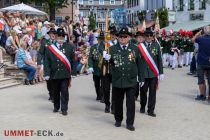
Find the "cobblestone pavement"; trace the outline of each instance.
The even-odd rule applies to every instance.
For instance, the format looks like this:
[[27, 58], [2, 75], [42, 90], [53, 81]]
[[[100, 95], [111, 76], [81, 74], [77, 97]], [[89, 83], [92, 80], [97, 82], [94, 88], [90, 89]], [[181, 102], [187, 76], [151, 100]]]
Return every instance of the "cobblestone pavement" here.
[[[54, 106], [47, 99], [48, 97], [45, 83], [32, 86], [20, 86], [8, 89], [0, 90], [0, 140], [210, 140], [210, 126], [209, 122], [210, 112], [210, 105], [207, 101], [203, 102], [194, 101], [194, 98], [198, 92], [198, 89], [196, 84], [197, 80], [196, 78], [186, 75], [188, 68], [184, 68], [182, 69], [177, 69], [173, 71], [169, 69], [165, 69], [165, 80], [160, 83], [160, 88], [157, 94], [156, 118], [152, 118], [144, 114], [139, 114], [139, 101], [136, 102], [136, 116], [135, 123], [136, 131], [131, 132], [126, 129], [125, 118], [123, 121], [121, 128], [115, 128], [113, 115], [104, 113], [104, 104], [95, 101], [95, 93], [93, 85], [92, 76], [83, 76], [73, 79], [72, 87], [70, 90], [69, 116], [63, 116], [59, 113], [55, 114], [52, 111]], [[5, 130], [33, 130], [37, 133], [37, 130], [52, 130], [54, 135], [58, 131], [63, 133], [65, 135], [60, 137], [50, 136], [39, 136], [35, 135], [31, 137], [13, 137], [15, 136], [5, 137], [4, 134]]]

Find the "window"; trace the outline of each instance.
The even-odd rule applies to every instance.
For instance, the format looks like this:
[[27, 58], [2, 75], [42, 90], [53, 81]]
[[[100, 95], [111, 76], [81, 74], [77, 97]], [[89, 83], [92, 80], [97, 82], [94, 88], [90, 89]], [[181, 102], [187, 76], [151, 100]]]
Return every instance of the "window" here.
[[121, 0], [121, 4], [124, 4], [124, 0]]
[[11, 0], [4, 0], [4, 6], [6, 7], [7, 6], [11, 6]]
[[199, 0], [199, 9], [201, 10], [206, 9], [206, 0]]
[[79, 4], [83, 4], [83, 0], [79, 0]]
[[184, 0], [179, 0], [179, 5], [178, 9], [179, 11], [183, 11], [184, 9]]
[[188, 10], [194, 10], [194, 0], [188, 0]]
[[110, 0], [110, 4], [113, 5], [115, 4], [115, 0]]
[[104, 5], [104, 0], [99, 0], [99, 5]]
[[62, 17], [55, 17], [55, 20], [57, 25], [61, 25], [62, 21]]
[[93, 4], [93, 0], [88, 0], [88, 4], [91, 5]]

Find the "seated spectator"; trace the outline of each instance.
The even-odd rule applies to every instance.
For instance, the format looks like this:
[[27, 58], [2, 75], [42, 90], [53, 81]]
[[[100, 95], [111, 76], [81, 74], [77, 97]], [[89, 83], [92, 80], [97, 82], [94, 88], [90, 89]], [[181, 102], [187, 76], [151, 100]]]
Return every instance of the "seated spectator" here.
[[0, 46], [0, 69], [4, 67], [5, 66], [6, 66], [4, 63], [3, 58], [3, 54], [6, 53], [5, 49]]
[[31, 84], [32, 85], [34, 84], [33, 81], [36, 71], [36, 67], [35, 69], [36, 64], [31, 60], [27, 58], [27, 56], [26, 52], [27, 48], [26, 49], [27, 45], [26, 42], [22, 41], [21, 42], [20, 47], [17, 52], [16, 56], [17, 66], [21, 69], [25, 70], [27, 73], [27, 79], [25, 79], [25, 84], [27, 85]]
[[17, 36], [15, 31], [13, 30], [11, 30], [8, 37], [6, 41], [6, 45], [5, 49], [8, 54], [12, 57], [12, 64], [14, 64], [15, 60], [15, 55], [18, 48], [18, 46], [16, 42], [16, 40]]

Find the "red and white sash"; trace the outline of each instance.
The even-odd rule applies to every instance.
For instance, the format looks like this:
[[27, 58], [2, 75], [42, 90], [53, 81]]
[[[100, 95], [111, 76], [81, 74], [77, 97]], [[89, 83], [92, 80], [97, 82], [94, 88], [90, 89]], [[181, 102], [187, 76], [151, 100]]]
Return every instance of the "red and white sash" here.
[[55, 45], [52, 44], [47, 47], [51, 50], [51, 52], [54, 54], [64, 63], [70, 74], [71, 76], [71, 66], [69, 60], [67, 58]]
[[151, 69], [154, 73], [157, 78], [158, 78], [159, 74], [159, 71], [153, 59], [147, 50], [144, 44], [142, 43], [140, 43], [138, 47], [143, 56], [150, 67]]

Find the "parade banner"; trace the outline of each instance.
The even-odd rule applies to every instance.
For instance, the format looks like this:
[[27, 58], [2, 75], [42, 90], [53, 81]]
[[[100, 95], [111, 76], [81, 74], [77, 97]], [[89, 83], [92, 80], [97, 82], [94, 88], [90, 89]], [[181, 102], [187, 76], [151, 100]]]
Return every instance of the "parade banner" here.
[[52, 44], [53, 45], [49, 45], [48, 47], [51, 51], [53, 54], [54, 54], [64, 63], [70, 74], [71, 76], [71, 66], [69, 61], [65, 55], [54, 45]]
[[159, 73], [159, 71], [153, 59], [150, 55], [145, 46], [143, 43], [140, 43], [138, 47], [143, 56], [150, 67], [158, 79]]

